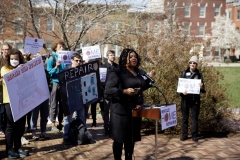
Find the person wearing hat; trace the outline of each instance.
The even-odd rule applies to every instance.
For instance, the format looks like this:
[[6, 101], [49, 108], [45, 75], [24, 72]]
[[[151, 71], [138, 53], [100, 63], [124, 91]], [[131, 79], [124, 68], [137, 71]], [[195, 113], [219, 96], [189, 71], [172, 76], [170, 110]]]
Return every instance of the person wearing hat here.
[[[191, 109], [192, 125], [191, 131], [192, 135], [192, 140], [196, 142], [198, 139], [197, 134], [198, 136], [198, 118], [200, 110], [200, 94], [189, 94], [186, 92], [180, 94], [181, 98], [181, 102], [182, 122], [182, 126], [181, 124], [182, 131], [182, 135], [180, 139], [182, 141], [184, 141], [188, 139], [188, 124], [189, 112]], [[189, 61], [188, 67], [187, 70], [183, 71], [181, 77], [179, 78], [194, 79], [201, 79], [200, 87], [200, 91], [201, 93], [205, 93], [203, 77], [199, 70], [197, 68], [198, 63], [198, 59], [197, 56], [192, 56]]]

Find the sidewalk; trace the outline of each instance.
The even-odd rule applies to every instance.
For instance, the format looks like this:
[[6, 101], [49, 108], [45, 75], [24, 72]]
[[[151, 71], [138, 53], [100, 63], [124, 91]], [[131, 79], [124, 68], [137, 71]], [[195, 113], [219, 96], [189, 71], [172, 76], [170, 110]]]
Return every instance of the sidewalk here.
[[[98, 118], [97, 123], [97, 127], [93, 128], [90, 127], [92, 120], [88, 118], [87, 123], [89, 130], [93, 135], [93, 137], [96, 141], [96, 143], [87, 145], [69, 146], [62, 144], [62, 133], [51, 133], [49, 124], [47, 133], [53, 137], [49, 140], [41, 141], [31, 141], [30, 145], [23, 146], [30, 151], [30, 156], [23, 159], [36, 160], [62, 160], [66, 159], [75, 160], [113, 160], [112, 147], [112, 140], [105, 136], [103, 128], [103, 122], [101, 118]], [[190, 139], [186, 141], [182, 142], [177, 138], [173, 138], [169, 139], [164, 137], [163, 135], [159, 134], [158, 137], [158, 148], [157, 152], [158, 156], [158, 160], [191, 160], [195, 159], [199, 160], [214, 159], [240, 160], [240, 136], [227, 137], [209, 138], [201, 139], [196, 143]], [[154, 160], [155, 152], [154, 143], [155, 145], [155, 135], [142, 135], [142, 141], [136, 143], [134, 157], [135, 155], [135, 160]], [[0, 140], [0, 159], [7, 159], [5, 156], [5, 142], [2, 137]], [[29, 133], [25, 135], [29, 139], [31, 138], [31, 134]], [[124, 157], [121, 158], [124, 160]]]

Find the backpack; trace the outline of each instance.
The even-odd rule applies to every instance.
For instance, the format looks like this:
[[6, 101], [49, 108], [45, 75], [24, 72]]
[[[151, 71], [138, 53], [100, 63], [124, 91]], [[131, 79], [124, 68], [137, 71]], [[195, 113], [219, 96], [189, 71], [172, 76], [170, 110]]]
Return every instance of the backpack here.
[[86, 126], [85, 125], [82, 121], [81, 119], [75, 119], [77, 120], [73, 120], [70, 124], [69, 130], [68, 134], [69, 132], [69, 137], [73, 145], [80, 145], [87, 144], [91, 143], [92, 139], [92, 134], [88, 131]]

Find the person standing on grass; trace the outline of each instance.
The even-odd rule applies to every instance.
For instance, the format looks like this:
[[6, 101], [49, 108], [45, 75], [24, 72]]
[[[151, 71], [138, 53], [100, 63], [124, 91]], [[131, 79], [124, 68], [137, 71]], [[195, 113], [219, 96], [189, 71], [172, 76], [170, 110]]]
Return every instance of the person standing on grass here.
[[[180, 93], [181, 98], [181, 102], [182, 122], [182, 135], [180, 139], [182, 141], [184, 141], [188, 139], [188, 124], [189, 112], [191, 108], [192, 126], [191, 130], [192, 136], [192, 140], [196, 142], [198, 141], [198, 118], [200, 110], [200, 94], [189, 94], [186, 92], [184, 93]], [[201, 73], [197, 68], [198, 63], [198, 59], [197, 56], [192, 56], [189, 61], [189, 68], [188, 66], [187, 70], [183, 71], [182, 74], [180, 78], [195, 79], [201, 79], [200, 88], [200, 92], [202, 93], [206, 93], [204, 85], [203, 77]]]

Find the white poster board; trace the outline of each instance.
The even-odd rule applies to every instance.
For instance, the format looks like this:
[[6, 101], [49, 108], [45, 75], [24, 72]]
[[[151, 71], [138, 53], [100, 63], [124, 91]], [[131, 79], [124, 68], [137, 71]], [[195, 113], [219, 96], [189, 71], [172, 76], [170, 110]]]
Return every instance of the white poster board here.
[[177, 119], [176, 104], [172, 104], [174, 105], [170, 105], [162, 107], [161, 108], [161, 122], [162, 130], [166, 129], [170, 127], [176, 126], [177, 124]]
[[41, 56], [40, 56], [28, 62], [22, 66], [17, 68], [10, 72], [4, 75], [4, 79], [7, 89], [10, 101], [11, 108], [14, 121], [15, 122], [16, 121], [33, 109], [50, 97], [50, 95], [46, 77], [44, 67]]
[[44, 40], [45, 39], [40, 39], [31, 37], [27, 37], [25, 38], [24, 49], [24, 53], [25, 53], [37, 54], [39, 51], [39, 54], [43, 46]]
[[99, 45], [97, 45], [95, 46], [83, 47], [82, 50], [83, 60], [87, 60], [88, 58], [88, 60], [97, 58], [101, 58], [100, 48]]
[[178, 93], [182, 93], [186, 92], [190, 94], [200, 94], [200, 86], [199, 84], [201, 83], [201, 79], [191, 79], [179, 78], [177, 90]]
[[71, 64], [71, 58], [72, 54], [76, 53], [76, 51], [58, 51], [58, 60], [60, 60], [62, 64]]
[[105, 82], [106, 81], [107, 69], [108, 68], [99, 68], [100, 80], [101, 82]]

